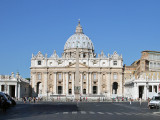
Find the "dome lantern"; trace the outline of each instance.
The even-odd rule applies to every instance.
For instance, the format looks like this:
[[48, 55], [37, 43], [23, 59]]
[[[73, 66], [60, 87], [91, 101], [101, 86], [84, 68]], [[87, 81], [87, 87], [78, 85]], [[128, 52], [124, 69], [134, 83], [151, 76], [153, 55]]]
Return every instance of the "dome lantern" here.
[[78, 25], [76, 28], [76, 29], [75, 33], [78, 34], [83, 34], [83, 29], [81, 25], [80, 24], [80, 20], [79, 18]]

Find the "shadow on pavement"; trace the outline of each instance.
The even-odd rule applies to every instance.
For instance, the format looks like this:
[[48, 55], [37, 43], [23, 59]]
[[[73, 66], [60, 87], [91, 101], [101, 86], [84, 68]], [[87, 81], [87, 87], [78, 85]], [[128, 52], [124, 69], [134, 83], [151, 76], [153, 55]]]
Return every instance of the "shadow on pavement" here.
[[0, 111], [0, 120], [14, 119], [17, 118], [17, 119], [20, 118], [22, 119], [26, 117], [38, 116], [45, 115], [54, 114], [64, 112], [66, 112], [79, 111], [77, 105], [72, 103], [71, 104], [67, 103], [69, 104], [17, 104], [17, 106], [9, 108], [6, 113], [2, 113], [4, 112]]

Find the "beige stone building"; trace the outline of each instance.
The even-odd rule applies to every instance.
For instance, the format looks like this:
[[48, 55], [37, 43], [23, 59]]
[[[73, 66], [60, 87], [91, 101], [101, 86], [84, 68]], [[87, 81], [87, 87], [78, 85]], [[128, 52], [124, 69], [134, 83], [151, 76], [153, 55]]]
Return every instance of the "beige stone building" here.
[[[50, 98], [57, 97], [57, 96], [61, 97], [73, 98], [74, 100], [75, 94], [75, 82], [76, 62], [78, 62], [79, 70], [79, 85], [80, 97], [86, 97], [89, 99], [96, 99], [100, 97], [109, 98], [116, 96], [123, 96], [123, 62], [122, 55], [118, 55], [116, 51], [111, 55], [109, 54], [106, 56], [103, 51], [97, 56], [94, 50], [94, 46], [90, 38], [83, 33], [83, 30], [79, 22], [75, 32], [66, 42], [64, 46], [64, 51], [61, 57], [58, 56], [54, 50], [53, 54], [48, 58], [46, 53], [44, 56], [40, 51], [37, 55], [32, 55], [31, 62], [31, 68], [30, 66], [31, 74], [31, 82], [30, 82], [32, 89], [32, 96], [40, 96]], [[78, 50], [79, 56], [78, 61], [76, 61], [76, 50]]]
[[133, 97], [135, 99], [140, 98], [147, 99], [148, 97], [150, 98], [155, 94], [159, 92], [160, 92], [160, 87], [159, 89], [160, 81], [160, 52], [158, 51], [151, 51], [147, 50], [141, 52], [141, 58], [133, 63], [131, 66], [125, 66], [124, 69], [125, 93], [124, 91], [125, 96], [129, 97]]

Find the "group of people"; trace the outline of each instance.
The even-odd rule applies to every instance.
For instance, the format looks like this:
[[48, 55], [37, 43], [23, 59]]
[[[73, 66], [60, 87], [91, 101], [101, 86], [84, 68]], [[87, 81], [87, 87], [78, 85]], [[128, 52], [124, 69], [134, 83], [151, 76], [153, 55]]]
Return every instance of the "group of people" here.
[[[128, 99], [127, 97], [123, 97], [119, 98], [121, 97], [115, 97], [117, 98], [112, 98], [112, 102], [117, 101], [117, 102], [122, 101], [128, 101], [128, 100]], [[130, 101], [131, 100], [133, 99], [129, 99]]]
[[36, 97], [23, 97], [22, 100], [25, 104], [27, 101], [30, 103], [32, 102], [35, 103], [42, 100], [42, 98]]

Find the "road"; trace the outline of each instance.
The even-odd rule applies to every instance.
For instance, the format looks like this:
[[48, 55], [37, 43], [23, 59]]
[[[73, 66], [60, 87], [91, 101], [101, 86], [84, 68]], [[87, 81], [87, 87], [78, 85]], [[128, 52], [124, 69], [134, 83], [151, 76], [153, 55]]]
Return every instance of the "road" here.
[[143, 119], [148, 120], [152, 119], [153, 120], [159, 120], [160, 118], [160, 110], [158, 109], [148, 109], [147, 107], [147, 103], [142, 103], [141, 107], [138, 102], [135, 102], [130, 105], [129, 102], [117, 102], [113, 103], [109, 102], [85, 102], [77, 103], [73, 102], [67, 103], [55, 102], [57, 103], [49, 102], [38, 102], [40, 103], [35, 103], [28, 104], [30, 103], [23, 104], [25, 103], [19, 103], [14, 107], [9, 108], [5, 114], [1, 110], [0, 113], [0, 120], [108, 120], [136, 120], [141, 120]]

